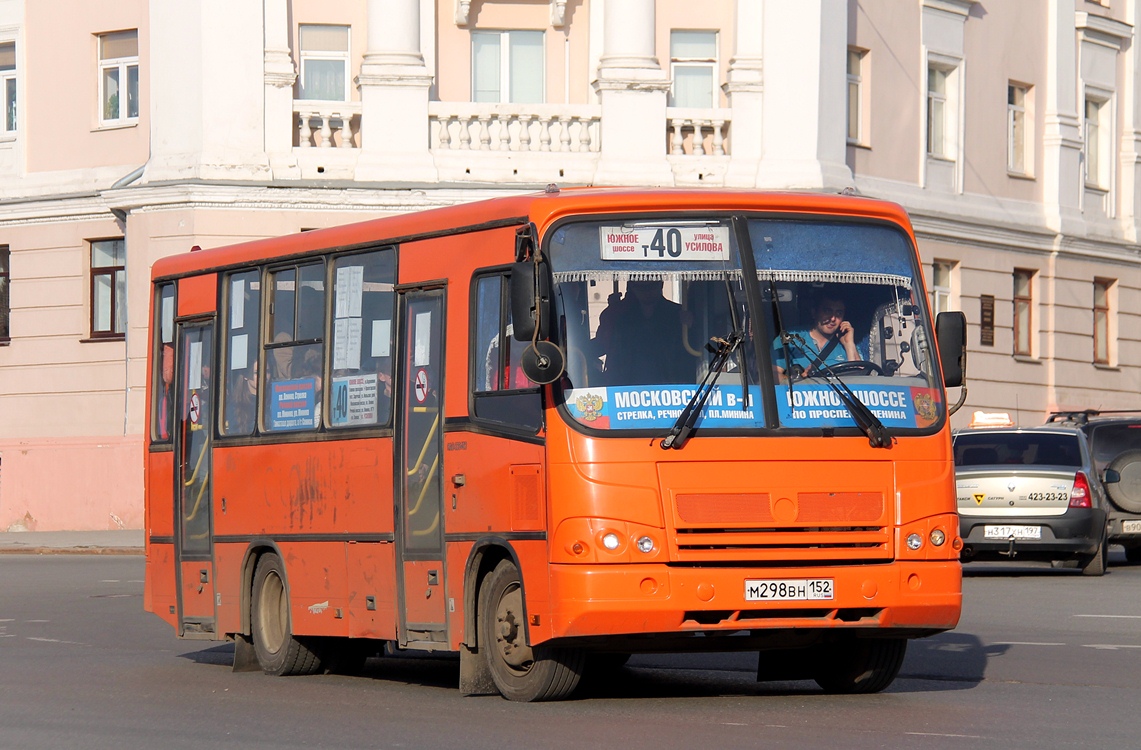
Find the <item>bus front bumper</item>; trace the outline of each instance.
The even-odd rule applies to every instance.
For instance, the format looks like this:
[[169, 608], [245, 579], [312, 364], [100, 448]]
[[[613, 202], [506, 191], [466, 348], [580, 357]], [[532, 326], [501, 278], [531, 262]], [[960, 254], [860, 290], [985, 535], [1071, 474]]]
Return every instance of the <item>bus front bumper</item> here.
[[[855, 566], [796, 568], [680, 568], [661, 565], [551, 565], [551, 637], [556, 639], [619, 635], [675, 635], [725, 632], [806, 629], [856, 629], [913, 632], [920, 635], [951, 629], [958, 623], [962, 605], [961, 568], [959, 561], [924, 561]], [[778, 600], [757, 597], [768, 595], [800, 598]], [[823, 598], [830, 586], [822, 581], [831, 581], [831, 599]]]

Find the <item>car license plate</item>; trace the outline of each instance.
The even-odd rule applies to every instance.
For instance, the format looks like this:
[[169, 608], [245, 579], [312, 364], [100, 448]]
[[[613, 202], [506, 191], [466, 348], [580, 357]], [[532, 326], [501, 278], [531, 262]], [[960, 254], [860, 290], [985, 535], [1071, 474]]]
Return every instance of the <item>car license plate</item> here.
[[1122, 520], [1122, 533], [1141, 533], [1141, 520]]
[[834, 579], [758, 579], [760, 580], [745, 580], [745, 597], [747, 601], [791, 601], [814, 600], [832, 600], [834, 596]]
[[1008, 539], [1013, 538], [1018, 540], [1041, 539], [1041, 526], [1015, 525], [986, 525], [984, 528], [984, 538], [989, 539]]

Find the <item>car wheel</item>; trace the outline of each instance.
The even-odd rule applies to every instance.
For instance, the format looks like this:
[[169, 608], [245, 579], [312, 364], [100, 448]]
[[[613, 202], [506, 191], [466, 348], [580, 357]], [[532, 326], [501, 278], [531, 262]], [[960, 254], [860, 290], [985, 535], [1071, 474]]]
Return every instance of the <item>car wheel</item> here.
[[907, 640], [902, 638], [886, 638], [882, 639], [848, 639], [830, 647], [821, 656], [820, 667], [814, 679], [827, 693], [860, 694], [880, 692], [890, 685], [900, 670], [906, 653]]
[[288, 590], [282, 561], [277, 554], [267, 553], [259, 559], [255, 574], [251, 618], [251, 626], [254, 648], [258, 663], [266, 674], [280, 676], [314, 674], [320, 671], [321, 662], [316, 650], [310, 647], [310, 642], [295, 638], [291, 631]]
[[1107, 553], [1107, 544], [1104, 540], [1100, 545], [1096, 553], [1089, 559], [1081, 561], [1081, 570], [1083, 575], [1090, 576], [1100, 576], [1104, 575], [1106, 569]]

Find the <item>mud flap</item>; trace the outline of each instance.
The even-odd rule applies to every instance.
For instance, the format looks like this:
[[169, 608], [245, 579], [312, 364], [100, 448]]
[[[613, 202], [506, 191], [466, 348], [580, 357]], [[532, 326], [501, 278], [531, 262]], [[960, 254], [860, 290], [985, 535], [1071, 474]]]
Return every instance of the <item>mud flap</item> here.
[[235, 634], [234, 639], [235, 648], [232, 672], [242, 672], [261, 671], [261, 667], [257, 660], [256, 653], [252, 643], [252, 639], [248, 636], [240, 634]]
[[459, 689], [462, 696], [479, 695], [494, 695], [499, 693], [492, 677], [491, 672], [482, 654], [465, 644], [460, 645], [460, 666]]

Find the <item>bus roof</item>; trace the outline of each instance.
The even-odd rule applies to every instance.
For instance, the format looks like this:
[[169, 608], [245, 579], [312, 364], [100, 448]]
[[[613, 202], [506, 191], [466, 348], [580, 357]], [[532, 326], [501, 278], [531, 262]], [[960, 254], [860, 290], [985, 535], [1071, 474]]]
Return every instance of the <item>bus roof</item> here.
[[361, 247], [411, 240], [469, 228], [504, 226], [532, 221], [541, 228], [565, 216], [597, 213], [687, 210], [798, 212], [842, 216], [856, 216], [889, 220], [912, 230], [904, 208], [894, 203], [842, 194], [803, 192], [764, 192], [744, 190], [705, 190], [584, 187], [554, 190], [504, 197], [394, 215], [361, 222], [176, 255], [157, 260], [152, 267], [153, 280], [275, 258], [292, 257], [331, 249]]

